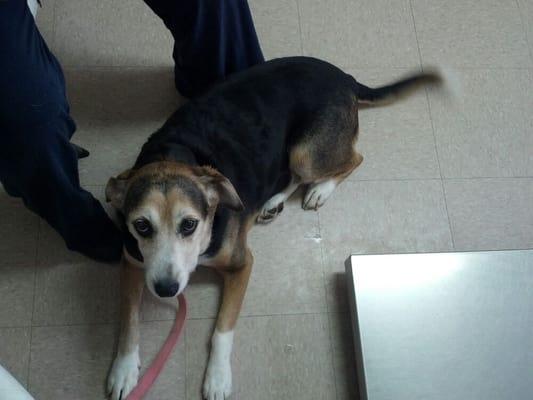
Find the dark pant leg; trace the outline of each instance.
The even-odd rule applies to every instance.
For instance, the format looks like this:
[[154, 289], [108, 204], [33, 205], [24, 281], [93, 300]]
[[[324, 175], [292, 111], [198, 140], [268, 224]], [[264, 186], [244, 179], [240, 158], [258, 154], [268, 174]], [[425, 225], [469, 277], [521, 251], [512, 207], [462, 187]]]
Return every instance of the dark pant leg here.
[[175, 40], [173, 57], [175, 61], [175, 80], [178, 91], [188, 97], [193, 97], [203, 92], [213, 84], [234, 72], [240, 71], [264, 61], [247, 0], [145, 0], [155, 13], [162, 18], [165, 24], [171, 31]]
[[69, 109], [65, 94], [64, 78], [58, 62], [48, 49], [37, 29], [25, 1], [17, 0], [7, 0], [0, 3], [0, 179], [9, 194], [21, 197], [27, 206], [47, 221], [65, 240], [68, 247], [98, 259], [107, 260], [119, 259], [122, 247], [120, 234], [99, 203], [91, 194], [80, 187], [79, 183], [76, 153], [69, 142], [76, 126], [69, 115]]

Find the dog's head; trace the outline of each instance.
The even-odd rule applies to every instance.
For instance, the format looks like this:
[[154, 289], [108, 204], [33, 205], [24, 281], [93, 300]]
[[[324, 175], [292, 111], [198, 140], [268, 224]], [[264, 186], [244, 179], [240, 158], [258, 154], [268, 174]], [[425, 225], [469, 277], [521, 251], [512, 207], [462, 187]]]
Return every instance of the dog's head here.
[[199, 256], [208, 248], [211, 238], [211, 230], [216, 207], [223, 206], [238, 211], [243, 210], [243, 205], [235, 189], [227, 178], [211, 167], [195, 167], [182, 164], [166, 162], [160, 162], [147, 165], [135, 171], [128, 170], [117, 177], [109, 180], [106, 189], [106, 199], [124, 215], [126, 227], [136, 240], [144, 261], [146, 284], [153, 293], [161, 297], [172, 297], [182, 292], [188, 282], [190, 275], [197, 266]]

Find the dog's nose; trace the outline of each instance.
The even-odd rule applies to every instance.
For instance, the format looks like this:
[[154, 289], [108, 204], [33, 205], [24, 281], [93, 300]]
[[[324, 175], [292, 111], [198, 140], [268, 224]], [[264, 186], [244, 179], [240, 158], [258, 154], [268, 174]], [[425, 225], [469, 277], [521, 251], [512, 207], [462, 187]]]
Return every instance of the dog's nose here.
[[154, 285], [154, 289], [158, 296], [163, 297], [173, 297], [178, 292], [179, 288], [179, 283], [175, 281], [169, 280], [163, 280], [161, 281], [157, 281]]

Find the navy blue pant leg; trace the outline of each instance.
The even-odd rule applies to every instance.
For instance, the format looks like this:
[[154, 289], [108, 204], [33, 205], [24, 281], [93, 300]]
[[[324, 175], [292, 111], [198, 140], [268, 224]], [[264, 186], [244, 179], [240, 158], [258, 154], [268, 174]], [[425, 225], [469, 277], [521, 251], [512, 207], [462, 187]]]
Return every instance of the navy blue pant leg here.
[[148, 6], [161, 18], [172, 33], [175, 40], [173, 56], [175, 61], [175, 80], [178, 91], [185, 96], [192, 97], [202, 93], [214, 83], [235, 72], [240, 71], [264, 61], [247, 0], [145, 0]]
[[69, 114], [63, 74], [59, 64], [46, 45], [24, 0], [5, 0], [0, 2], [0, 181], [9, 194], [22, 198], [27, 207], [45, 219], [65, 240], [68, 247], [99, 259], [110, 260], [119, 259], [122, 245], [120, 234], [99, 203], [91, 194], [80, 187], [78, 175], [77, 156], [70, 143], [70, 139], [75, 130], [75, 125]]

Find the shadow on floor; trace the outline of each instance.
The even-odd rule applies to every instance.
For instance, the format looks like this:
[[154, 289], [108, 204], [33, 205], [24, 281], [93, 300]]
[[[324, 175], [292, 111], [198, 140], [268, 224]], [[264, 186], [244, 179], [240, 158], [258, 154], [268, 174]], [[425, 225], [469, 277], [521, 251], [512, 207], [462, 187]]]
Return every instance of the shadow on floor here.
[[137, 68], [125, 67], [109, 68], [69, 68], [65, 69], [67, 93], [74, 119], [79, 123], [91, 123], [91, 121], [104, 121], [111, 126], [116, 124], [157, 121], [163, 122], [186, 100], [177, 93], [174, 84], [173, 68], [153, 67], [149, 68], [141, 67]]
[[337, 384], [338, 398], [352, 399], [356, 400], [360, 399], [357, 373], [355, 357], [354, 336], [351, 321], [351, 314], [348, 307], [347, 298], [346, 273], [337, 273], [333, 275], [333, 289], [334, 293], [332, 297], [336, 299], [335, 308], [331, 314], [332, 338], [334, 345], [334, 352]]

